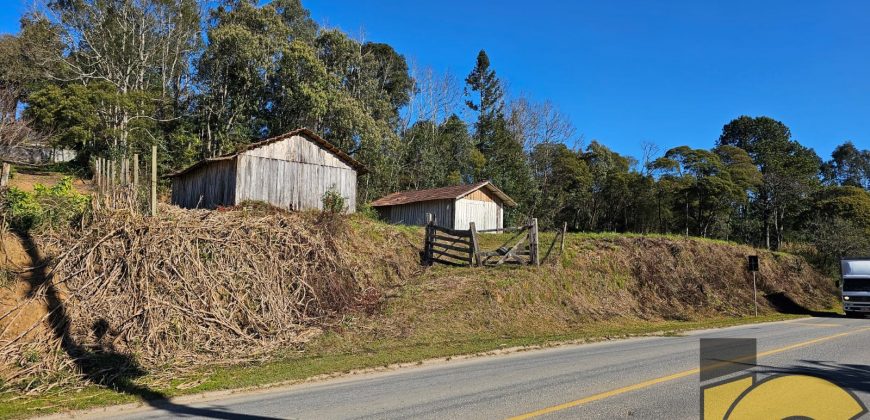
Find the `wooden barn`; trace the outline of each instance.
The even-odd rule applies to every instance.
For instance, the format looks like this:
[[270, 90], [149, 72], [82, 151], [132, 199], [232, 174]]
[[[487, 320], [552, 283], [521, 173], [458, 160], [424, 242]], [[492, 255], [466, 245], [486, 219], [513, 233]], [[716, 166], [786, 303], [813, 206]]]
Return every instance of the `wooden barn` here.
[[232, 206], [248, 200], [263, 201], [282, 208], [294, 210], [321, 209], [323, 193], [332, 188], [345, 198], [349, 213], [355, 212], [357, 176], [367, 172], [363, 165], [310, 130], [304, 128], [248, 145], [234, 153], [203, 160], [185, 169], [170, 175], [172, 183], [171, 203], [186, 208], [215, 208], [219, 206]]
[[473, 184], [422, 190], [413, 190], [393, 193], [374, 201], [371, 205], [378, 211], [381, 218], [392, 223], [411, 225], [425, 225], [427, 221], [427, 213], [431, 213], [437, 225], [453, 229], [468, 229], [470, 222], [474, 222], [477, 229], [494, 229], [503, 227], [504, 219], [504, 207], [516, 207], [516, 202], [487, 180]]

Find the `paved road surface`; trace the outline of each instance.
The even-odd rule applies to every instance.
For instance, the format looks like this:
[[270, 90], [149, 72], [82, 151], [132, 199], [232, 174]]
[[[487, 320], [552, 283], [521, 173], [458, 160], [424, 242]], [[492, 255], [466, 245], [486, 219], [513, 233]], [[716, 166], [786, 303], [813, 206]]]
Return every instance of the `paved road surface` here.
[[755, 371], [762, 377], [775, 373], [810, 373], [838, 382], [870, 406], [870, 319], [815, 318], [693, 332], [677, 337], [638, 338], [586, 345], [577, 345], [442, 363], [303, 385], [251, 395], [226, 397], [216, 401], [176, 404], [112, 413], [115, 418], [150, 419], [174, 417], [247, 419], [288, 418], [310, 419], [501, 418], [530, 414], [546, 418], [576, 418], [697, 419], [699, 415], [699, 374], [693, 370], [698, 368], [699, 338], [756, 338], [760, 357]]

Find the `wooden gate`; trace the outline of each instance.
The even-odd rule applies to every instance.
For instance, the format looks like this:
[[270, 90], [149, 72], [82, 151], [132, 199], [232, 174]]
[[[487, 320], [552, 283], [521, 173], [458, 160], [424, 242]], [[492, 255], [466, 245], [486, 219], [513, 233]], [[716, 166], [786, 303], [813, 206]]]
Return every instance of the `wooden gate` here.
[[[428, 222], [426, 226], [424, 248], [422, 259], [425, 266], [437, 263], [454, 266], [496, 266], [506, 264], [533, 265], [540, 265], [538, 228], [537, 219], [531, 219], [527, 225], [515, 227], [480, 230], [476, 230], [475, 224], [471, 222], [468, 230], [456, 230], [436, 225], [433, 219], [428, 215]], [[493, 250], [487, 251], [482, 250], [479, 244], [479, 233], [496, 232], [515, 233], [505, 243]], [[564, 240], [564, 227], [561, 238]]]
[[434, 221], [430, 220], [426, 227], [423, 261], [425, 265], [431, 265], [436, 262], [447, 265], [456, 266], [469, 266], [474, 264], [474, 260], [476, 247], [476, 239], [470, 230], [455, 230], [435, 225]]

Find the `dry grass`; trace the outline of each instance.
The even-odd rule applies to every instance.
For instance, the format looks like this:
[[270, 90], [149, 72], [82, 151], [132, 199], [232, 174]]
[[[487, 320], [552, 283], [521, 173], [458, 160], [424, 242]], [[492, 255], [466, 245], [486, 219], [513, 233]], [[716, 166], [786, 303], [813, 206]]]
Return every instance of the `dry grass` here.
[[[751, 274], [745, 270], [746, 255], [761, 255], [761, 271], [758, 277], [760, 313], [768, 315], [782, 312], [829, 310], [833, 309], [835, 292], [832, 279], [817, 272], [799, 257], [718, 241], [676, 237], [600, 234], [568, 234], [564, 254], [539, 267], [455, 268], [435, 266], [394, 292], [381, 313], [371, 317], [357, 319], [341, 332], [343, 352], [364, 346], [375, 340], [418, 343], [444, 342], [470, 336], [485, 338], [567, 335], [581, 330], [624, 326], [639, 322], [690, 322], [731, 317], [751, 316], [754, 312]], [[484, 235], [485, 246], [498, 246], [504, 235]], [[553, 239], [551, 234], [541, 236], [544, 246]]]
[[[17, 188], [27, 192], [33, 192], [36, 184], [48, 186], [56, 184], [67, 175], [63, 173], [44, 171], [38, 169], [24, 168], [19, 168], [9, 182], [9, 186]], [[73, 186], [79, 193], [88, 193], [93, 192], [93, 184], [88, 180], [75, 178], [73, 182]]]

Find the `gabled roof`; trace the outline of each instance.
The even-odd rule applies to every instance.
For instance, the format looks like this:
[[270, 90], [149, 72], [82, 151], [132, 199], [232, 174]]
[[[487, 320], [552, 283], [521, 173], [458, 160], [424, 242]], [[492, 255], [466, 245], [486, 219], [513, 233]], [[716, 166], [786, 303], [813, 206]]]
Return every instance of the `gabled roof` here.
[[186, 168], [168, 175], [166, 177], [176, 177], [213, 162], [233, 159], [244, 152], [248, 151], [301, 134], [312, 140], [324, 149], [332, 153], [340, 160], [353, 168], [361, 175], [369, 172], [364, 165], [351, 157], [346, 153], [318, 135], [309, 129], [305, 128], [300, 128], [284, 134], [246, 145], [231, 153], [211, 158], [201, 160]]
[[411, 190], [392, 193], [378, 199], [370, 204], [374, 207], [382, 207], [406, 204], [410, 203], [428, 201], [449, 199], [456, 200], [482, 188], [487, 190], [497, 196], [507, 207], [514, 207], [518, 204], [506, 194], [496, 187], [489, 181], [483, 181], [478, 183], [422, 190]]

